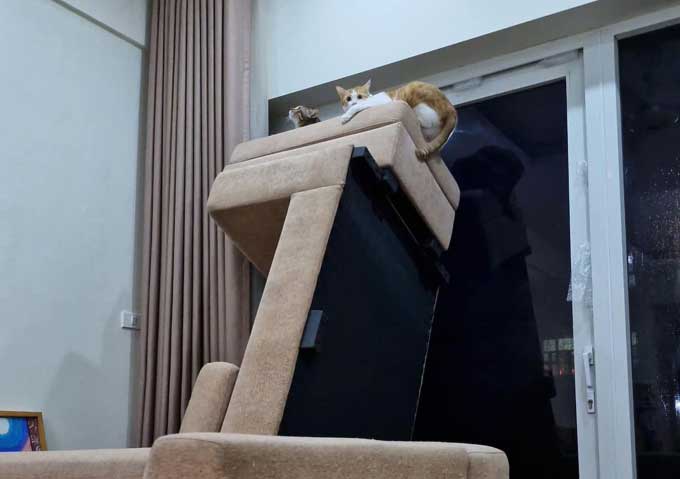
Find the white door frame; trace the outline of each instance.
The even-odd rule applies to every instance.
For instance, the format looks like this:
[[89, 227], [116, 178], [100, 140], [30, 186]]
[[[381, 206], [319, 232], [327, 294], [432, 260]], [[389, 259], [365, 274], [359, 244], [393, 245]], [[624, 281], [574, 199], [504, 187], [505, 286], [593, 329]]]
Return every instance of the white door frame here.
[[625, 225], [620, 136], [621, 125], [618, 99], [617, 64], [615, 42], [601, 33], [584, 47], [585, 79], [586, 90], [587, 154], [590, 159], [589, 178], [591, 202], [591, 231], [593, 236], [601, 239], [592, 246], [592, 266], [594, 322], [594, 334], [597, 347], [595, 365], [598, 401], [601, 406], [598, 413], [599, 440], [598, 445], [601, 464], [598, 476], [602, 479], [632, 479], [636, 474], [634, 442], [634, 427], [628, 313]]
[[[464, 103], [502, 93], [557, 79], [549, 77], [563, 66], [550, 67], [577, 52], [582, 59], [581, 93], [584, 101], [579, 106], [568, 101], [570, 134], [569, 143], [570, 156], [585, 143], [584, 163], [587, 167], [587, 206], [589, 221], [593, 295], [592, 325], [595, 356], [597, 414], [583, 418], [579, 411], [579, 466], [581, 479], [633, 479], [637, 478], [635, 445], [626, 252], [626, 242], [617, 45], [619, 39], [680, 23], [680, 6], [673, 6], [589, 32], [558, 40], [517, 52], [423, 78], [445, 90], [452, 100]], [[570, 157], [570, 204], [570, 216], [584, 208], [581, 200], [574, 197], [573, 165]], [[568, 83], [576, 88], [580, 80], [562, 72]], [[574, 333], [581, 335], [578, 316], [574, 311]], [[580, 122], [579, 107], [585, 116], [582, 130], [573, 122]], [[572, 231], [572, 247], [581, 244]], [[583, 388], [583, 381], [577, 374], [577, 388]], [[506, 81], [504, 89], [493, 90], [502, 81]], [[569, 96], [576, 98], [577, 94], [568, 86]], [[594, 431], [587, 437], [582, 437], [586, 431]], [[578, 397], [582, 397], [582, 391], [577, 390]], [[582, 368], [576, 367], [577, 372], [583, 372]]]

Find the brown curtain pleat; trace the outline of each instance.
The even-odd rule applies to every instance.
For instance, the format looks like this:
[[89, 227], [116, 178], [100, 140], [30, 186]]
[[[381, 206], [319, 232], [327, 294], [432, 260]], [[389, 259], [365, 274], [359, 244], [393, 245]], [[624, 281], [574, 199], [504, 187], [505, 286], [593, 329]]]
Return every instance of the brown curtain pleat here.
[[206, 202], [214, 178], [223, 169], [234, 147], [249, 137], [249, 114], [250, 0], [152, 0], [151, 7], [145, 173], [143, 268], [142, 286], [143, 310], [140, 376], [141, 406], [140, 446], [148, 446], [160, 435], [177, 432], [200, 367], [207, 362], [224, 361], [240, 364], [249, 333], [249, 264], [207, 215]]

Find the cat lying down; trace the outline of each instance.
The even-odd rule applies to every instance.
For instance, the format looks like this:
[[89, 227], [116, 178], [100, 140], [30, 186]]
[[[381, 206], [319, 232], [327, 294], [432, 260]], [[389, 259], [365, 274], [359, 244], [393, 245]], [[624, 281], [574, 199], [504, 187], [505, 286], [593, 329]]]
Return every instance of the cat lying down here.
[[370, 90], [370, 79], [365, 84], [348, 90], [336, 85], [336, 90], [339, 96], [344, 113], [341, 118], [343, 124], [349, 121], [358, 113], [366, 109], [398, 100], [405, 101], [414, 111], [420, 123], [422, 133], [428, 143], [425, 147], [416, 149], [416, 156], [421, 160], [425, 160], [434, 152], [439, 151], [446, 142], [457, 125], [457, 113], [454, 107], [439, 88], [427, 83], [416, 81], [396, 89], [371, 95]]

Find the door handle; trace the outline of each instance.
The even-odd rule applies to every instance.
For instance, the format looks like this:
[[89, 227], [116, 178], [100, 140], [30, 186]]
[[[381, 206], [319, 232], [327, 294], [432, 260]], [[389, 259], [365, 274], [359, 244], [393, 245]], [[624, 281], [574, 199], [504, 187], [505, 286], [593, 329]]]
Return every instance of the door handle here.
[[586, 407], [587, 413], [592, 414], [596, 412], [594, 383], [593, 378], [592, 369], [594, 365], [594, 355], [592, 346], [586, 346], [582, 355], [585, 376], [586, 394]]

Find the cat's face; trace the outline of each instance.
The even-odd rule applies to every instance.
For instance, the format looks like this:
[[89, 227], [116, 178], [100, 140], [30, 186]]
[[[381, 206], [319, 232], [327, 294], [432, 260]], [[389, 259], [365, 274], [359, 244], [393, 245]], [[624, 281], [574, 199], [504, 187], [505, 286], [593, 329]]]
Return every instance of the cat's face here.
[[301, 105], [296, 107], [289, 110], [288, 118], [294, 123], [296, 127], [304, 126], [315, 123], [320, 121], [319, 116], [319, 110], [315, 108], [312, 108]]
[[370, 90], [371, 80], [369, 79], [364, 85], [354, 87], [348, 90], [336, 85], [336, 90], [339, 96], [343, 111], [345, 111], [359, 101], [368, 98], [370, 95]]

